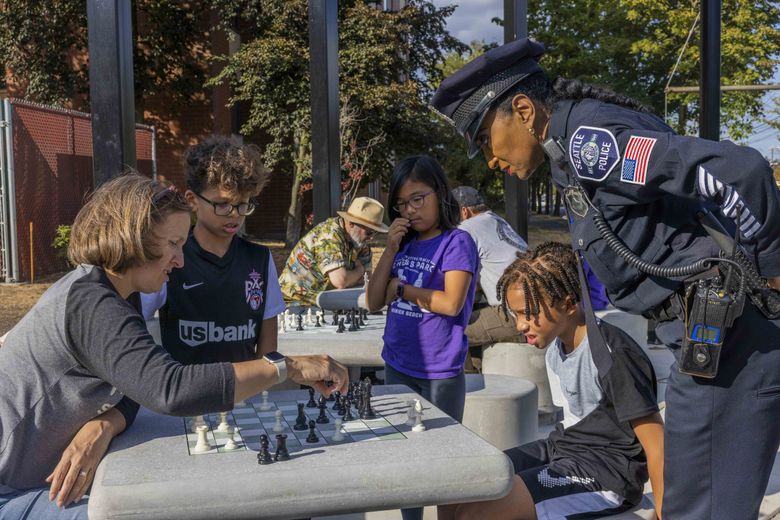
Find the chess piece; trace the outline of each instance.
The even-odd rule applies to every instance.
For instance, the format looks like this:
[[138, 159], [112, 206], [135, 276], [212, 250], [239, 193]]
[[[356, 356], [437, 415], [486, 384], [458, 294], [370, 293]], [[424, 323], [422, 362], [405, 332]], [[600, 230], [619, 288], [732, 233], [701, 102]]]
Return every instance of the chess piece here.
[[327, 406], [324, 397], [321, 397], [319, 408], [319, 414], [316, 420], [316, 422], [320, 424], [324, 424], [329, 423], [329, 419], [326, 413]]
[[308, 424], [309, 424], [309, 433], [307, 437], [306, 438], [306, 442], [309, 443], [317, 443], [319, 440], [315, 430], [316, 426], [316, 424], [314, 420], [310, 420]]
[[286, 309], [283, 315], [283, 319], [285, 326], [289, 328], [291, 325], [290, 319], [291, 317], [290, 311]]
[[276, 434], [276, 451], [274, 457], [274, 461], [285, 461], [290, 459], [289, 453], [287, 449], [286, 444], [287, 435], [283, 434]]
[[227, 412], [219, 412], [220, 422], [217, 428], [217, 431], [222, 432], [227, 432], [229, 427], [229, 424], [227, 420]]
[[352, 311], [347, 311], [346, 314], [345, 323], [347, 324], [351, 324], [353, 320], [352, 317]]
[[407, 402], [408, 409], [407, 412], [407, 419], [405, 424], [412, 427], [415, 423], [415, 400], [410, 398]]
[[260, 410], [263, 411], [268, 411], [272, 409], [272, 405], [270, 403], [268, 399], [269, 395], [269, 391], [263, 391], [261, 395], [262, 395], [262, 400], [260, 404]]
[[338, 325], [339, 321], [339, 311], [333, 311], [332, 318], [332, 322], [331, 324], [335, 326]]
[[292, 429], [299, 431], [307, 430], [307, 424], [306, 416], [304, 411], [304, 407], [305, 407], [304, 403], [298, 403], [298, 413], [295, 424]]
[[314, 393], [315, 393], [314, 389], [310, 387], [308, 390], [309, 395], [309, 399], [305, 406], [308, 408], [316, 408], [317, 404], [314, 399]]
[[345, 405], [345, 411], [343, 420], [346, 422], [351, 421], [355, 419], [351, 412], [352, 403], [350, 399], [347, 399]]
[[345, 332], [344, 322], [344, 318], [339, 318], [338, 327], [336, 331], [337, 333], [341, 333]]
[[257, 456], [258, 464], [265, 465], [273, 463], [274, 461], [271, 456], [269, 450], [269, 440], [266, 434], [262, 434], [260, 437], [260, 443], [261, 449]]
[[208, 440], [208, 431], [209, 427], [205, 425], [197, 426], [197, 441], [195, 446], [192, 450], [196, 453], [202, 453], [210, 451], [212, 448]]
[[344, 435], [342, 431], [342, 419], [336, 419], [335, 422], [335, 432], [332, 438], [333, 441], [338, 442], [344, 440]]
[[423, 411], [421, 402], [419, 399], [415, 399], [414, 409], [415, 413], [415, 421], [412, 427], [412, 432], [422, 432], [426, 430], [426, 426], [422, 423]]
[[207, 423], [204, 416], [203, 415], [200, 415], [193, 417], [191, 424], [192, 431], [197, 434], [199, 426], [207, 426]]
[[306, 325], [308, 326], [312, 326], [313, 324], [312, 317], [312, 313], [311, 308], [309, 308], [307, 309], [306, 320]]
[[234, 436], [235, 430], [230, 426], [228, 426], [226, 432], [227, 437], [227, 441], [223, 448], [225, 450], [230, 451], [234, 450], [238, 448], [237, 444], [235, 443]]
[[275, 412], [275, 416], [276, 422], [273, 428], [273, 432], [276, 433], [280, 433], [284, 431], [284, 427], [282, 423], [282, 418], [283, 414], [282, 410], [278, 410]]
[[322, 326], [323, 316], [322, 311], [317, 311], [316, 316], [316, 321], [314, 326], [317, 328], [321, 328]]
[[278, 328], [279, 326], [278, 332], [282, 334], [286, 333], [286, 320], [284, 316], [284, 315], [279, 314], [277, 318], [278, 318]]
[[373, 410], [371, 405], [370, 394], [365, 394], [363, 397], [363, 406], [360, 410], [360, 418], [368, 420], [377, 418], [376, 414]]
[[360, 329], [359, 317], [359, 313], [357, 309], [353, 309], [352, 312], [352, 321], [354, 326], [356, 330]]
[[337, 411], [339, 410], [341, 406], [340, 401], [341, 394], [339, 391], [335, 391], [330, 395], [335, 398], [334, 399], [335, 402], [333, 406], [332, 405], [332, 410]]
[[297, 324], [296, 331], [302, 331], [304, 330], [303, 323], [303, 316], [299, 313], [296, 318]]

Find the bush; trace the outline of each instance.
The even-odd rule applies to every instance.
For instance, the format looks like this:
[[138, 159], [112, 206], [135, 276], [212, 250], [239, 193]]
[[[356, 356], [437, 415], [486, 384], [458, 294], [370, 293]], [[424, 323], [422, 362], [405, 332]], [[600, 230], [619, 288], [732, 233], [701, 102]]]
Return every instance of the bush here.
[[58, 256], [64, 257], [67, 255], [67, 251], [70, 239], [71, 227], [70, 225], [59, 225], [56, 230], [56, 234], [54, 239], [52, 243], [52, 247], [58, 250]]

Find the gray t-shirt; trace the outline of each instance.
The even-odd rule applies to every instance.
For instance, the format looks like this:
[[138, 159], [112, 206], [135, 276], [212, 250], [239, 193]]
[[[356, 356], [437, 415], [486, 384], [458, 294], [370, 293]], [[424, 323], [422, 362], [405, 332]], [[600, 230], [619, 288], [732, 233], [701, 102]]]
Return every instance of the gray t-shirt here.
[[114, 407], [124, 414], [128, 425], [134, 416], [131, 406], [124, 406], [130, 399], [159, 413], [185, 416], [232, 409], [235, 377], [230, 363], [184, 366], [173, 360], [163, 348], [155, 344], [139, 311], [119, 295], [102, 269], [91, 266], [80, 266], [49, 288], [31, 310], [9, 333], [0, 351], [0, 494], [47, 486], [45, 479], [53, 470], [71, 439], [87, 421]]
[[496, 293], [496, 284], [506, 268], [516, 259], [516, 252], [527, 250], [527, 244], [505, 220], [491, 211], [486, 211], [464, 221], [458, 227], [468, 232], [477, 245], [480, 262], [480, 285], [490, 305], [495, 306], [500, 305]]
[[580, 344], [573, 352], [566, 354], [561, 341], [558, 337], [547, 349], [545, 358], [553, 403], [557, 406], [562, 407], [564, 412], [563, 423], [564, 429], [573, 426], [597, 407], [603, 396], [603, 392], [600, 386], [598, 378], [598, 371], [595, 365], [586, 335]]

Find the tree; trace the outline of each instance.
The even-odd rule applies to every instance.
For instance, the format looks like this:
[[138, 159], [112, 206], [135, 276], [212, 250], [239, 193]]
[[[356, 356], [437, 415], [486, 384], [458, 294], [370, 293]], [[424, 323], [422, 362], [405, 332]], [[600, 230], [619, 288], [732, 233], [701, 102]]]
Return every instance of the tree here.
[[[664, 88], [691, 27], [699, 14], [700, 2], [693, 0], [629, 0], [561, 2], [550, 0], [530, 0], [528, 9], [530, 34], [547, 45], [548, 53], [543, 62], [553, 76], [573, 77], [608, 86], [643, 101], [660, 114], [664, 114]], [[722, 7], [722, 56], [721, 73], [723, 84], [753, 84], [766, 82], [772, 77], [780, 48], [780, 9], [777, 2], [724, 0]], [[722, 96], [721, 120], [732, 138], [741, 139], [747, 136], [763, 112], [760, 92], [728, 92]], [[670, 123], [680, 133], [697, 133], [698, 94], [669, 95]], [[672, 85], [695, 85], [699, 79], [699, 45], [701, 24], [699, 21], [674, 77]]]
[[[83, 102], [83, 107], [88, 110], [88, 70], [87, 53], [88, 41], [86, 3], [82, 0], [59, 0], [55, 2], [42, 2], [35, 0], [7, 0], [0, 3], [0, 54], [4, 59], [7, 75], [19, 86], [24, 98], [47, 104], [70, 105], [75, 100]], [[171, 93], [175, 101], [183, 101], [202, 88], [204, 80], [206, 31], [199, 26], [197, 17], [200, 13], [200, 6], [174, 0], [135, 0], [134, 5], [134, 31], [135, 35], [134, 70], [136, 106], [140, 108], [144, 99], [151, 94], [162, 92]]]
[[[384, 12], [361, 0], [343, 0], [338, 3], [339, 29], [339, 80], [342, 105], [347, 98], [359, 117], [355, 118], [350, 137], [342, 139], [342, 159], [349, 154], [349, 147], [365, 148], [369, 143], [371, 152], [361, 167], [361, 179], [384, 179], [399, 155], [431, 151], [435, 146], [440, 123], [429, 113], [426, 103], [441, 75], [438, 66], [447, 52], [466, 48], [446, 31], [445, 22], [455, 7], [437, 8], [427, 0], [411, 0], [399, 12]], [[264, 153], [265, 164], [293, 177], [286, 241], [291, 245], [299, 238], [301, 221], [301, 187], [311, 179], [308, 19], [306, 0], [266, 0], [262, 2], [262, 16], [251, 20], [243, 18], [236, 3], [224, 0], [223, 7], [243, 20], [242, 47], [235, 55], [221, 57], [225, 67], [208, 85], [228, 83], [234, 92], [230, 103], [246, 102], [249, 114], [241, 133], [262, 132], [270, 138]]]

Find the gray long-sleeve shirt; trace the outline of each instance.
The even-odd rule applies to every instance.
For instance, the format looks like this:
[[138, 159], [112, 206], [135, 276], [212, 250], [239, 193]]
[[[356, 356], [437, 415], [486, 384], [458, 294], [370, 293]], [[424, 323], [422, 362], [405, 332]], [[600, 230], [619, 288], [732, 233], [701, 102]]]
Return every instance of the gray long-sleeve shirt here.
[[[0, 352], [0, 495], [12, 491], [46, 486], [45, 479], [55, 467], [75, 433], [89, 420], [117, 405], [125, 396], [157, 412], [173, 415], [192, 415], [232, 409], [235, 380], [230, 363], [184, 366], [173, 360], [165, 350], [154, 343], [140, 314], [118, 294], [102, 269], [91, 266], [80, 266], [53, 285], [23, 319], [10, 331]], [[124, 411], [126, 418], [133, 418]]]

